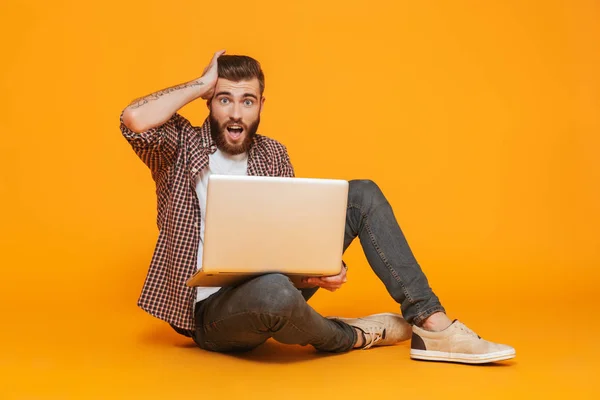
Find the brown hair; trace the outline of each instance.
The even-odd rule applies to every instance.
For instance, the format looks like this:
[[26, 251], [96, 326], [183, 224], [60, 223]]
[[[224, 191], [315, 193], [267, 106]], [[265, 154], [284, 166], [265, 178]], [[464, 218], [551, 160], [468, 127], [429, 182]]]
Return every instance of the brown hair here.
[[218, 58], [218, 77], [236, 82], [257, 78], [259, 81], [261, 95], [263, 94], [265, 85], [264, 75], [259, 62], [256, 60], [248, 56], [238, 55], [223, 55]]

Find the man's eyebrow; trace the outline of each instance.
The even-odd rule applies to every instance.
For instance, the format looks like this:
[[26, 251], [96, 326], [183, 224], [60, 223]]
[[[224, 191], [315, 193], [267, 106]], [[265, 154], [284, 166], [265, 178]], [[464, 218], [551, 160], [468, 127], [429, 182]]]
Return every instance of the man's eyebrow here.
[[[232, 93], [227, 91], [220, 91], [222, 92], [218, 92], [215, 96], [216, 97], [223, 95], [233, 97]], [[251, 93], [244, 93], [243, 96], [244, 98], [249, 97], [253, 98], [258, 101], [258, 97], [255, 95]]]

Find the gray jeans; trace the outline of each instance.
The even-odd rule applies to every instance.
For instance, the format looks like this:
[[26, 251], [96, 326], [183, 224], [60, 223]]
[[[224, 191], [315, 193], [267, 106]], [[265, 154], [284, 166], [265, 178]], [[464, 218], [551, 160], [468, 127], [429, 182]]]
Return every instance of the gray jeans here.
[[[271, 338], [286, 344], [312, 345], [318, 350], [332, 352], [342, 352], [350, 350], [356, 341], [356, 334], [353, 328], [342, 321], [324, 318], [306, 302], [317, 289], [297, 290], [286, 276], [279, 274], [268, 274], [253, 279], [235, 287], [224, 288], [197, 304], [195, 313], [196, 329], [192, 335], [196, 343], [203, 349], [224, 352], [251, 350]], [[349, 192], [344, 243], [344, 251], [358, 235], [367, 260], [374, 272], [384, 284], [390, 294], [401, 306], [403, 316], [410, 323], [418, 325], [429, 316], [444, 309], [430, 287], [426, 278], [415, 258], [396, 219], [389, 203], [377, 185], [369, 180], [355, 180], [349, 182]]]

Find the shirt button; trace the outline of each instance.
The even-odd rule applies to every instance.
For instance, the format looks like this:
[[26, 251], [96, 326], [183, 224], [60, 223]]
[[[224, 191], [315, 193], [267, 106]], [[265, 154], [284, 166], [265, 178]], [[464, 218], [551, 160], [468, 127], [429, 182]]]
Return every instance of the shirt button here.
[[198, 223], [196, 222], [194, 222], [194, 227], [197, 228], [198, 228]]
[[198, 171], [197, 168], [194, 167], [194, 169], [193, 167], [191, 171], [194, 173], [196, 173]]

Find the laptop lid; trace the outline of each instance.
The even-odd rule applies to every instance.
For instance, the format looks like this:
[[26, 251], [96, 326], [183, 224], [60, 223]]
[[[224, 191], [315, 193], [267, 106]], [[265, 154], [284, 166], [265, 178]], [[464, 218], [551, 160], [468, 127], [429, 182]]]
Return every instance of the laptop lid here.
[[343, 246], [348, 190], [348, 182], [343, 180], [303, 178], [264, 177], [232, 175], [211, 175], [208, 182], [202, 270], [206, 273], [235, 273], [278, 272], [289, 274], [324, 275], [334, 275], [340, 272]]

